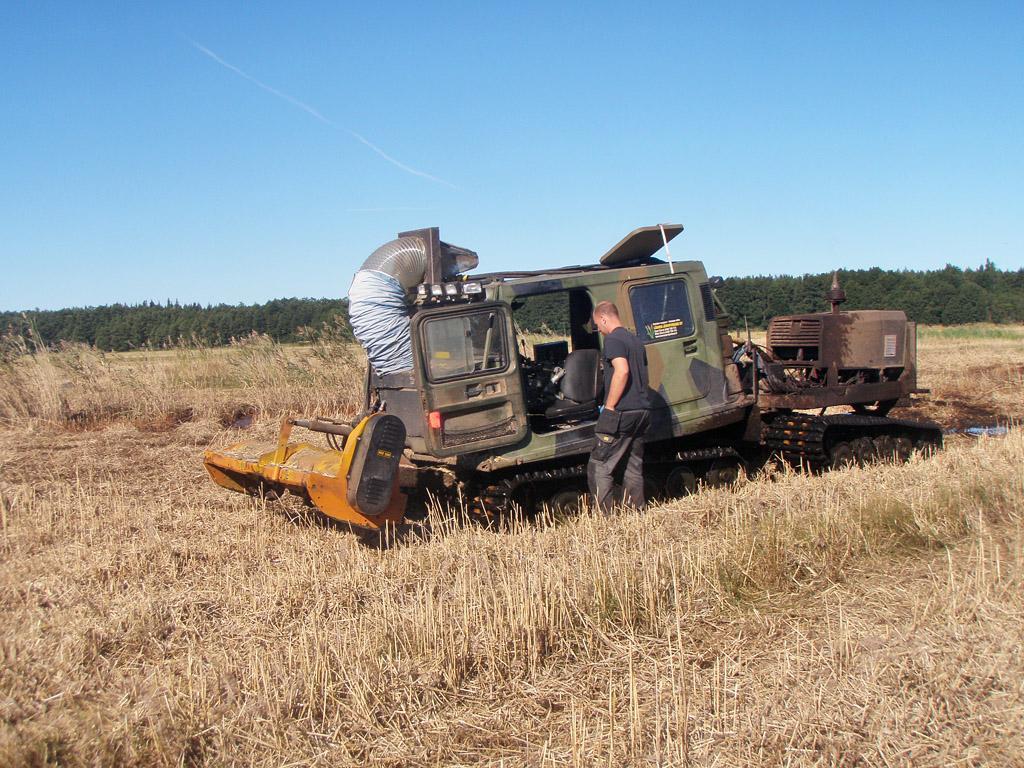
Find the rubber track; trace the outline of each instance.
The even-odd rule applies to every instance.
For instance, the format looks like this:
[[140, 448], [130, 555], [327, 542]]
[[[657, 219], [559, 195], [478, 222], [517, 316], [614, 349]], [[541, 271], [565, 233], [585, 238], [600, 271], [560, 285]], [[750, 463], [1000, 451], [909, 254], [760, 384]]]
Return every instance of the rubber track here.
[[780, 454], [788, 461], [795, 464], [806, 463], [816, 467], [828, 463], [827, 445], [830, 429], [837, 428], [862, 433], [858, 436], [872, 437], [879, 434], [904, 435], [909, 432], [914, 434], [915, 442], [926, 441], [938, 447], [942, 444], [942, 428], [934, 422], [848, 414], [818, 416], [794, 412], [776, 416], [764, 425], [762, 436], [764, 444], [773, 452]]
[[[782, 455], [788, 462], [822, 466], [828, 463], [826, 445], [829, 428], [862, 429], [862, 436], [912, 432], [915, 436], [915, 443], [924, 439], [938, 447], [942, 444], [942, 428], [934, 422], [848, 414], [819, 416], [794, 412], [778, 415], [765, 423], [762, 432], [762, 441], [771, 451]], [[562, 467], [522, 471], [484, 487], [479, 495], [488, 515], [499, 516], [509, 511], [513, 494], [522, 486], [534, 483], [573, 479], [586, 476], [586, 463]], [[676, 461], [740, 456], [732, 447], [723, 446], [680, 451]]]
[[672, 463], [680, 462], [693, 461], [710, 460], [720, 458], [741, 458], [736, 449], [730, 446], [710, 446], [712, 447], [679, 450], [672, 459]]
[[583, 477], [586, 473], [586, 464], [581, 463], [577, 465], [519, 472], [505, 478], [499, 482], [486, 486], [480, 496], [490, 514], [495, 515], [501, 515], [510, 511], [511, 497], [517, 489], [524, 485], [540, 482], [548, 482]]

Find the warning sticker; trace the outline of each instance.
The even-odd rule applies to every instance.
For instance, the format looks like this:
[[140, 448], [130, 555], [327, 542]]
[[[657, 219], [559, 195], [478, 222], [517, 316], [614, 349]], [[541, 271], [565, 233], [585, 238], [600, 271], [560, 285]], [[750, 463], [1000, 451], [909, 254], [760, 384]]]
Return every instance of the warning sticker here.
[[684, 326], [683, 320], [678, 318], [661, 321], [646, 325], [645, 328], [648, 338], [655, 340], [674, 338], [680, 335]]

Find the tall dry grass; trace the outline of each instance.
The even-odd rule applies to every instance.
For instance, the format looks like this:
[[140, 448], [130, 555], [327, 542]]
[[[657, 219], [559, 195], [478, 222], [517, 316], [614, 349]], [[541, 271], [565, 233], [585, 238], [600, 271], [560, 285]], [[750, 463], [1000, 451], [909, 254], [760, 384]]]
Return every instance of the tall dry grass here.
[[[319, 364], [307, 350], [258, 346], [254, 349], [190, 350], [109, 358], [131, 376], [75, 377], [68, 350], [32, 358], [27, 369], [2, 374], [37, 387], [33, 408], [45, 403], [46, 381], [70, 382], [55, 390], [69, 409], [118, 402], [123, 411], [92, 430], [67, 430], [63, 419], [6, 410], [0, 451], [0, 765], [333, 765], [422, 766], [449, 765], [1014, 765], [1024, 753], [1024, 530], [1024, 434], [974, 441], [955, 437], [941, 454], [900, 466], [880, 465], [815, 476], [781, 472], [639, 513], [538, 522], [499, 532], [452, 524], [435, 510], [434, 537], [387, 551], [367, 549], [350, 535], [278, 504], [228, 494], [208, 481], [199, 463], [203, 446], [224, 436], [217, 409], [269, 391], [261, 410], [344, 407], [353, 392], [321, 393], [347, 370], [332, 371], [333, 351]], [[991, 349], [959, 348], [963, 338], [922, 340], [922, 383], [981, 407], [993, 387], [978, 376], [958, 376], [953, 366], [1024, 363], [1013, 340], [991, 339]], [[138, 428], [139, 416], [182, 405], [196, 409], [192, 419], [162, 433]], [[318, 379], [304, 381], [291, 365], [316, 367]], [[142, 405], [144, 392], [166, 396], [159, 406]]]
[[24, 422], [50, 425], [95, 426], [118, 421], [140, 421], [155, 426], [169, 426], [196, 418], [212, 418], [228, 423], [244, 413], [273, 418], [287, 412], [333, 415], [352, 414], [360, 407], [365, 360], [358, 346], [344, 339], [336, 329], [325, 328], [304, 345], [282, 345], [260, 333], [237, 339], [227, 348], [211, 348], [198, 343], [183, 342], [171, 350], [105, 353], [83, 344], [64, 344], [53, 350], [31, 338], [6, 337], [0, 353], [0, 424], [12, 425]]
[[931, 389], [930, 395], [922, 400], [922, 407], [928, 410], [928, 415], [949, 426], [966, 426], [970, 424], [1021, 423], [1024, 413], [1024, 326], [990, 327], [980, 326], [972, 337], [962, 329], [927, 328], [919, 343], [920, 355], [918, 376], [920, 385]]
[[[233, 341], [229, 347], [212, 348], [187, 340], [170, 350], [105, 353], [85, 345], [65, 344], [52, 350], [31, 337], [0, 337], [0, 426], [27, 424], [89, 428], [120, 421], [164, 429], [192, 419], [215, 419], [227, 424], [248, 413], [257, 419], [275, 420], [285, 413], [316, 415], [352, 415], [361, 406], [365, 359], [358, 346], [346, 340], [339, 327], [325, 327], [309, 334], [305, 345], [280, 345], [265, 335], [255, 334]], [[972, 326], [961, 328], [921, 328], [919, 381], [934, 393], [917, 410], [952, 426], [1019, 420], [1024, 414], [1019, 395], [1024, 379], [1024, 356], [1019, 352], [1024, 326]], [[529, 335], [527, 346], [553, 337]]]

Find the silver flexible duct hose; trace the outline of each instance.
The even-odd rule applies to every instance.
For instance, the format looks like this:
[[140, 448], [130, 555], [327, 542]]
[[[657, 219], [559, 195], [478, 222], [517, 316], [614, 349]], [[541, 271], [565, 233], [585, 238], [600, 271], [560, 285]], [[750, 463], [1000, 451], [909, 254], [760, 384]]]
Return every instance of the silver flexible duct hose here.
[[[382, 245], [369, 256], [355, 275], [349, 291], [349, 316], [354, 335], [366, 351], [374, 371], [380, 376], [410, 370], [413, 365], [410, 330], [409, 307], [406, 301], [406, 292], [423, 282], [427, 270], [428, 244], [418, 236], [405, 236]], [[434, 256], [440, 259], [444, 279], [449, 279], [478, 265], [476, 252], [441, 242], [441, 253]]]
[[409, 310], [405, 297], [406, 290], [422, 282], [426, 268], [427, 251], [425, 243], [417, 237], [403, 237], [384, 244], [369, 256], [355, 275], [349, 291], [349, 316], [354, 335], [366, 351], [370, 363], [377, 374], [382, 376], [411, 369], [413, 361], [412, 355]]
[[381, 246], [372, 253], [361, 266], [360, 270], [371, 270], [381, 272], [395, 278], [406, 291], [422, 282], [426, 268], [427, 249], [423, 241], [416, 237], [404, 237], [389, 242]]

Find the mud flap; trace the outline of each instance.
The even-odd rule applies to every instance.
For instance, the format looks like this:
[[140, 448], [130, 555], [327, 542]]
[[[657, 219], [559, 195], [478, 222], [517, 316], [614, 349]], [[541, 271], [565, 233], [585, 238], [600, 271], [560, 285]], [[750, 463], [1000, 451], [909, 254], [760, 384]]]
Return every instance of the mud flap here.
[[400, 460], [405, 444], [406, 432], [404, 424], [397, 416], [384, 414], [368, 421], [359, 439], [348, 474], [347, 502], [365, 515], [376, 516], [386, 511], [390, 505]]

